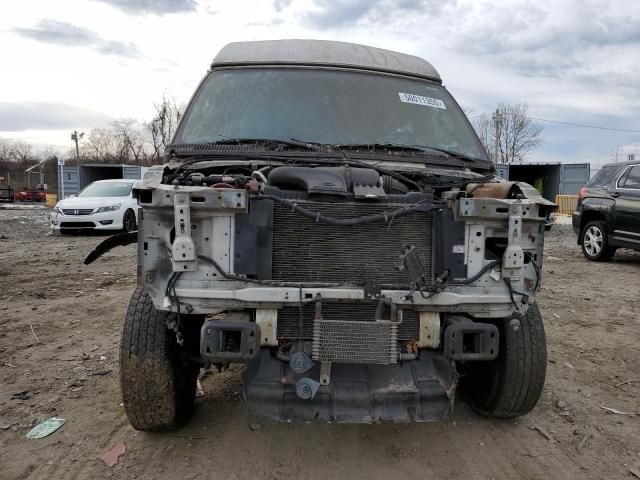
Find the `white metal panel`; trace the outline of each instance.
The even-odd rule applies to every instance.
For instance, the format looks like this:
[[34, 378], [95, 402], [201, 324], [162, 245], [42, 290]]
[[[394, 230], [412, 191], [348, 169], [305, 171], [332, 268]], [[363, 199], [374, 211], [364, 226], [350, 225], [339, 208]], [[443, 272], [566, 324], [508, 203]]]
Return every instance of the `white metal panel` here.
[[507, 164], [497, 164], [496, 167], [497, 175], [506, 180], [509, 180], [509, 165]]
[[234, 273], [234, 263], [232, 260], [234, 257], [234, 237], [235, 215], [219, 215], [212, 217], [212, 249], [213, 259], [228, 273]]
[[122, 165], [122, 179], [135, 179], [137, 180], [142, 178], [141, 171], [141, 167], [133, 165]]
[[262, 309], [260, 308], [255, 310], [255, 322], [260, 328], [260, 332], [261, 336], [260, 343], [261, 346], [278, 346], [277, 335], [277, 325], [278, 309]]
[[561, 164], [560, 187], [560, 194], [565, 195], [577, 195], [581, 187], [582, 187], [589, 181], [590, 175], [590, 163], [583, 163], [581, 164]]
[[[66, 165], [62, 167], [62, 178], [58, 178], [58, 184], [59, 186], [64, 184], [64, 196], [66, 197], [77, 194], [81, 189], [80, 185], [80, 181], [79, 166], [68, 166]], [[59, 170], [59, 176], [60, 174], [60, 168]]]
[[419, 335], [418, 346], [422, 348], [438, 348], [440, 343], [440, 332], [441, 328], [440, 315], [438, 312], [433, 312], [419, 311]]
[[275, 40], [244, 42], [235, 42], [226, 45], [214, 58], [212, 66], [264, 64], [284, 64], [317, 65], [351, 67], [401, 73], [423, 77], [438, 81], [441, 80], [439, 73], [429, 62], [419, 57], [388, 50], [357, 44], [343, 42], [322, 40], [287, 40]]

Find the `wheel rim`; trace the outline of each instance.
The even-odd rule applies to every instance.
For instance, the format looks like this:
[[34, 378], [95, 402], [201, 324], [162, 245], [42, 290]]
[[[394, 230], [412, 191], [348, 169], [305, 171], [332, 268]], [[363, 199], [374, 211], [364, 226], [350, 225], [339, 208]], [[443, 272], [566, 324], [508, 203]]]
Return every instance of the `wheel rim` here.
[[124, 224], [125, 230], [129, 232], [133, 230], [135, 230], [135, 218], [131, 212], [127, 212], [125, 215], [124, 220]]
[[585, 232], [583, 242], [585, 250], [590, 256], [597, 256], [601, 251], [603, 247], [604, 240], [604, 236], [602, 232], [599, 228], [595, 226], [590, 226]]

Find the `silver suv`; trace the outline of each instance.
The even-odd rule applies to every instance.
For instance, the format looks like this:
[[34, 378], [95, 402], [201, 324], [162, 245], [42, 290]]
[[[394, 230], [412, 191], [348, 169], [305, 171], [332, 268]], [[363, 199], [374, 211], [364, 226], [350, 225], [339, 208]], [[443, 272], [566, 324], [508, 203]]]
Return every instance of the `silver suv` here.
[[236, 362], [244, 363], [245, 399], [252, 414], [284, 421], [376, 422], [445, 420], [452, 414], [457, 388], [476, 411], [493, 417], [514, 417], [531, 411], [541, 394], [545, 378], [546, 352], [543, 322], [534, 299], [541, 280], [545, 217], [555, 208], [527, 184], [500, 180], [470, 124], [432, 65], [421, 58], [366, 46], [326, 41], [284, 40], [228, 44], [216, 57], [188, 107], [162, 165], [152, 167], [134, 188], [140, 206], [138, 235], [123, 234], [106, 241], [88, 260], [117, 244], [138, 241], [138, 284], [126, 313], [121, 346], [121, 378], [125, 409], [132, 425], [139, 430], [171, 430], [183, 424], [192, 413], [199, 369], [213, 364], [221, 370]]

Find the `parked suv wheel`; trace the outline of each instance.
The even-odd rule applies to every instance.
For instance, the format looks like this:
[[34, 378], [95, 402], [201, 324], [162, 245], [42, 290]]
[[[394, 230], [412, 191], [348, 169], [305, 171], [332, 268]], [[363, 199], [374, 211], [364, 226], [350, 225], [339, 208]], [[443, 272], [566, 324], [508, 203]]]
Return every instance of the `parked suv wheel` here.
[[532, 303], [523, 318], [507, 318], [497, 323], [500, 337], [500, 352], [495, 360], [488, 362], [469, 362], [466, 366], [462, 366], [462, 375], [461, 382], [462, 392], [473, 409], [484, 416], [499, 418], [511, 418], [523, 415], [531, 411], [537, 403], [541, 395], [545, 381], [547, 357], [543, 320], [536, 303]]
[[124, 407], [129, 421], [135, 429], [143, 431], [168, 431], [177, 429], [187, 421], [193, 413], [196, 387], [199, 365], [189, 360], [185, 352], [176, 342], [175, 333], [167, 328], [168, 313], [156, 310], [147, 292], [139, 286], [134, 292], [128, 307], [121, 339], [120, 358], [120, 376]]
[[581, 233], [581, 243], [583, 254], [588, 260], [595, 261], [607, 261], [611, 259], [615, 253], [616, 249], [613, 247], [609, 246], [606, 231], [606, 226], [604, 222], [600, 221], [593, 221], [586, 224]]

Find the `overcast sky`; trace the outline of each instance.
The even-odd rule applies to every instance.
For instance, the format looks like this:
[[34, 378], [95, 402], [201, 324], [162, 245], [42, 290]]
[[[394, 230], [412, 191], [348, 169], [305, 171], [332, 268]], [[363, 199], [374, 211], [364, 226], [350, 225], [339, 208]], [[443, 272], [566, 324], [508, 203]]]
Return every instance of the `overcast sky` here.
[[[575, 123], [640, 131], [640, 0], [267, 0], [260, 2], [236, 0], [22, 0], [18, 2], [2, 2], [0, 9], [0, 44], [2, 48], [2, 70], [0, 74], [0, 137], [24, 138], [40, 144], [52, 144], [65, 149], [71, 147], [69, 132], [103, 126], [117, 117], [150, 118], [153, 106], [165, 93], [179, 100], [187, 101], [219, 48], [231, 41], [289, 38], [315, 38], [355, 42], [423, 56], [436, 66], [452, 94], [475, 115], [494, 110], [498, 102], [528, 102], [531, 116]], [[545, 143], [528, 159], [534, 161], [608, 161], [618, 145], [621, 154], [640, 149], [640, 134], [545, 124]]]

